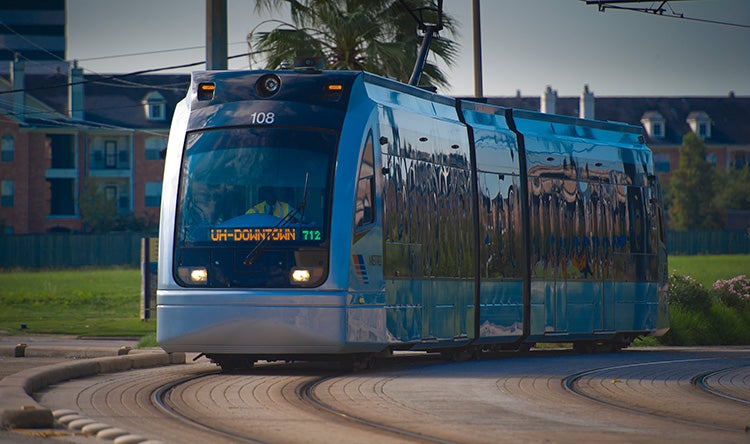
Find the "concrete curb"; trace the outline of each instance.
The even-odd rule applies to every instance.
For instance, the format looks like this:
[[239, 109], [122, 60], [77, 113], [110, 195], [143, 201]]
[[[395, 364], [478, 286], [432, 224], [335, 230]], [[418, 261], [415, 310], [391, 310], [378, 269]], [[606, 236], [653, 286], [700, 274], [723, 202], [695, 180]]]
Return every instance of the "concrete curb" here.
[[[93, 376], [102, 373], [108, 373], [185, 363], [185, 353], [167, 353], [163, 351], [132, 351], [128, 349], [125, 355], [120, 350], [104, 349], [74, 349], [74, 347], [49, 347], [47, 351], [43, 348], [33, 351], [40, 354], [29, 355], [30, 349], [26, 348], [24, 356], [41, 356], [80, 357], [85, 356], [89, 359], [76, 360], [29, 369], [8, 376], [0, 380], [0, 428], [54, 428], [54, 419], [52, 412], [35, 401], [32, 394], [49, 386], [70, 379]], [[17, 356], [16, 347], [9, 347], [13, 350], [0, 350], [0, 354], [12, 353], [8, 356]], [[98, 354], [110, 355], [105, 357], [92, 357]]]
[[127, 346], [123, 346], [118, 349], [111, 347], [88, 347], [66, 346], [40, 346], [28, 345], [23, 342], [13, 346], [4, 345], [0, 345], [0, 356], [15, 357], [34, 357], [84, 359], [111, 356], [123, 355], [134, 352], [143, 352], [140, 350], [134, 350]]

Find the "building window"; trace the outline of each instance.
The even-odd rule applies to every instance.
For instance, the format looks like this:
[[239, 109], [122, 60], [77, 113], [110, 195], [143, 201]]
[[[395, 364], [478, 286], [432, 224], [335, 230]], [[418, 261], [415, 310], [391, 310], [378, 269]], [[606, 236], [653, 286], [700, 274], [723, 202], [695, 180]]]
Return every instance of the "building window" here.
[[157, 121], [162, 121], [166, 119], [166, 99], [157, 91], [152, 91], [146, 95], [142, 101], [148, 120]]
[[653, 137], [662, 138], [664, 137], [664, 128], [662, 123], [661, 123], [656, 122], [652, 123], [652, 133]]
[[166, 146], [166, 138], [160, 137], [148, 137], [145, 142], [145, 160], [162, 160], [163, 158], [161, 152]]
[[145, 207], [159, 207], [161, 202], [162, 182], [145, 182]]
[[649, 137], [654, 138], [658, 138], [660, 139], [665, 137], [665, 119], [659, 112], [655, 111], [648, 111], [641, 117], [641, 122]]
[[106, 199], [110, 201], [115, 201], [117, 198], [117, 187], [113, 185], [108, 185], [110, 186], [105, 186], [104, 190]]
[[116, 168], [117, 164], [117, 141], [105, 141], [105, 168]]
[[700, 123], [698, 127], [698, 135], [703, 138], [705, 138], [706, 137], [708, 133], [707, 128], [707, 124], [705, 123]]
[[708, 154], [706, 157], [706, 161], [712, 165], [714, 167], [716, 167], [717, 163], [717, 158], [716, 154]]
[[128, 165], [129, 161], [129, 154], [127, 149], [123, 149], [118, 151], [118, 163], [121, 165]]
[[686, 121], [689, 125], [694, 133], [703, 139], [707, 139], [711, 137], [711, 120], [707, 113], [703, 111], [696, 111], [689, 114]]
[[744, 169], [748, 164], [748, 152], [744, 151], [738, 151], [734, 153], [734, 167], [739, 170]]
[[2, 137], [1, 148], [1, 155], [0, 159], [4, 162], [10, 162], [14, 161], [14, 140], [13, 135], [7, 134]]
[[152, 120], [164, 120], [164, 104], [150, 104], [150, 113], [149, 118]]
[[14, 181], [3, 181], [0, 183], [1, 197], [0, 202], [0, 206], [5, 207], [14, 207]]
[[653, 158], [654, 162], [655, 170], [658, 173], [666, 173], [670, 172], [670, 159], [669, 154], [661, 153], [656, 153]]

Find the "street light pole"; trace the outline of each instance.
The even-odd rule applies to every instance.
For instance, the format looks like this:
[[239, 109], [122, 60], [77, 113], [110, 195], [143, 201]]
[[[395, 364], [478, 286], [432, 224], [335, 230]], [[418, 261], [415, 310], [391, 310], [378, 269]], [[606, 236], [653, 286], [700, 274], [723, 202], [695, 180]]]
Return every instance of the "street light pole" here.
[[482, 62], [481, 39], [481, 28], [480, 5], [480, 0], [472, 0], [473, 33], [473, 44], [474, 66], [474, 83], [475, 97], [479, 98], [483, 97]]
[[206, 0], [206, 70], [224, 70], [228, 69], [228, 63], [227, 59], [228, 55], [227, 18], [227, 0]]

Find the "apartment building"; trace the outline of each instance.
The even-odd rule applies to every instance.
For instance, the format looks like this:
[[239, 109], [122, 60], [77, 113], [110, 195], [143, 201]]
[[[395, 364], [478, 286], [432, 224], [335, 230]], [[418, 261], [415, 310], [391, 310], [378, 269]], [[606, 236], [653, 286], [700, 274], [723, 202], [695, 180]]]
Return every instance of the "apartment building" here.
[[72, 66], [67, 72], [25, 73], [25, 60], [16, 59], [11, 65], [9, 78], [0, 78], [0, 226], [5, 233], [84, 232], [89, 230], [81, 217], [80, 200], [86, 186], [95, 187], [115, 203], [118, 214], [131, 216], [156, 223], [158, 219], [163, 165], [161, 151], [165, 148], [171, 116], [177, 102], [183, 98], [189, 84], [189, 75], [145, 75], [129, 76], [84, 75], [82, 69]]

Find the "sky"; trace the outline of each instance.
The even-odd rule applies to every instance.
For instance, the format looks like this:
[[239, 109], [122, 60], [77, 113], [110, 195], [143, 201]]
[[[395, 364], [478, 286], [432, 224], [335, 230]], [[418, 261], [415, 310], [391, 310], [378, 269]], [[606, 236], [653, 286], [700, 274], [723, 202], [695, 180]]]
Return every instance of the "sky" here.
[[[667, 6], [686, 17], [739, 24], [746, 27], [716, 24], [610, 9], [602, 12], [580, 0], [481, 0], [483, 77], [484, 96], [539, 95], [549, 85], [561, 96], [579, 96], [585, 84], [598, 96], [725, 96], [732, 92], [739, 96], [750, 96], [750, 0], [671, 0]], [[178, 65], [205, 60], [205, 0], [68, 0], [67, 59], [77, 59], [87, 73], [120, 73]], [[460, 22], [460, 36], [445, 35], [460, 43], [460, 55], [455, 66], [445, 69], [451, 85], [438, 91], [443, 94], [469, 96], [474, 94], [474, 84], [471, 0], [444, 0], [444, 10]], [[229, 56], [247, 52], [246, 36], [254, 29], [268, 32], [272, 27], [264, 20], [287, 18], [280, 13], [258, 15], [254, 10], [255, 0], [227, 0]], [[229, 69], [263, 68], [259, 60], [250, 65], [246, 56], [229, 61]], [[646, 1], [633, 6], [647, 7], [661, 3]], [[200, 66], [170, 72], [188, 72], [205, 68]], [[129, 56], [121, 55], [153, 51], [160, 53]], [[176, 49], [202, 47], [189, 50]]]

